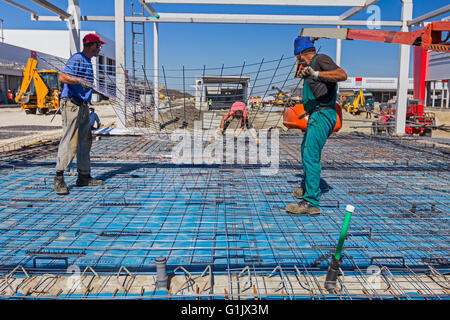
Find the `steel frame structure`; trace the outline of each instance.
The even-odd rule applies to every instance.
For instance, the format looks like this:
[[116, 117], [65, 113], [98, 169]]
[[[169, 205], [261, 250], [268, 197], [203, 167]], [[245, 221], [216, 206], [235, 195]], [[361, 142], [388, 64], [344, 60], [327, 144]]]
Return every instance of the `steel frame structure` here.
[[[121, 70], [125, 63], [125, 22], [153, 22], [154, 40], [154, 79], [155, 121], [158, 121], [158, 99], [159, 37], [158, 24], [168, 22], [175, 23], [200, 23], [253, 24], [316, 25], [352, 26], [366, 26], [368, 21], [352, 20], [348, 19], [379, 1], [377, 0], [287, 0], [280, 1], [270, 0], [215, 0], [211, 1], [201, 0], [138, 0], [151, 16], [147, 17], [126, 17], [124, 9], [125, 0], [115, 0], [115, 16], [81, 16], [79, 8], [79, 0], [68, 0], [69, 8], [76, 8], [70, 13], [65, 11], [44, 0], [31, 0], [39, 5], [56, 14], [56, 16], [39, 16], [36, 12], [10, 0], [2, 0], [32, 14], [31, 19], [37, 21], [69, 21], [71, 53], [78, 51], [80, 47], [79, 34], [81, 21], [115, 21], [116, 66], [117, 82], [116, 87], [118, 91], [124, 92], [125, 86], [125, 76]], [[352, 7], [339, 16], [268, 15], [215, 14], [171, 13], [158, 13], [151, 4], [247, 5], [261, 6], [334, 7]], [[397, 97], [396, 134], [404, 135], [407, 98], [407, 87], [409, 70], [410, 50], [409, 45], [400, 45]], [[402, 4], [402, 15], [400, 21], [380, 21], [378, 25], [386, 27], [400, 27], [400, 30], [405, 32], [410, 31], [411, 27], [422, 23], [426, 20], [450, 12], [450, 4], [441, 8], [413, 19], [413, 0], [400, 0]], [[337, 39], [336, 58], [339, 65], [341, 52], [341, 40]], [[118, 126], [125, 122], [118, 117]]]

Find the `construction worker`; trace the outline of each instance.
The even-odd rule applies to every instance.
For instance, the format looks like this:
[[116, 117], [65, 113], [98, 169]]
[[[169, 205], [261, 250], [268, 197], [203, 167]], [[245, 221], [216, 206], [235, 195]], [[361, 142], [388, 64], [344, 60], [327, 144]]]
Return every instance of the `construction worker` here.
[[[95, 112], [95, 109], [92, 107], [89, 108], [90, 112], [89, 114], [90, 118], [90, 124], [91, 130], [95, 130], [100, 128], [101, 125], [100, 120], [98, 116]], [[97, 124], [97, 127], [93, 126], [96, 124]]]
[[7, 98], [8, 104], [13, 104], [13, 97], [14, 99], [12, 91], [9, 89], [8, 88]]
[[226, 115], [222, 118], [220, 126], [216, 133], [217, 134], [221, 134], [223, 135], [234, 118], [235, 119], [242, 122], [238, 130], [235, 134], [235, 138], [239, 138], [238, 137], [244, 129], [248, 129], [250, 133], [255, 140], [257, 144], [259, 144], [259, 140], [255, 131], [251, 126], [248, 121], [247, 109], [245, 103], [240, 101], [235, 101], [232, 105], [230, 109]]
[[241, 131], [245, 128], [249, 128], [247, 112], [246, 106], [244, 102], [243, 102], [238, 101], [233, 103], [228, 113], [222, 118], [219, 130], [220, 130], [220, 133], [224, 134], [224, 133], [230, 124], [233, 119], [236, 119], [241, 121], [240, 131]]
[[90, 153], [92, 142], [92, 136], [90, 128], [90, 119], [88, 105], [91, 101], [93, 91], [100, 94], [91, 87], [94, 79], [91, 58], [98, 55], [104, 42], [95, 34], [87, 34], [83, 39], [83, 51], [72, 55], [67, 62], [64, 70], [59, 76], [59, 81], [64, 84], [61, 94], [61, 99], [60, 108], [62, 119], [63, 134], [59, 145], [56, 166], [56, 174], [52, 188], [58, 195], [68, 194], [69, 192], [65, 183], [63, 173], [68, 170], [75, 155], [77, 155], [77, 166], [78, 174], [76, 186], [94, 186], [103, 184], [102, 180], [93, 179], [91, 176]]
[[366, 103], [366, 119], [370, 118], [370, 119], [372, 118], [373, 104], [369, 103]]
[[305, 131], [301, 147], [301, 152], [303, 168], [303, 179], [301, 188], [294, 190], [293, 196], [303, 200], [296, 204], [290, 204], [286, 206], [286, 211], [292, 214], [301, 215], [316, 215], [320, 214], [320, 210], [319, 206], [320, 202], [321, 191], [319, 187], [320, 179], [321, 167], [320, 163], [321, 153], [327, 139], [333, 131], [335, 125], [337, 120], [337, 115], [335, 107], [337, 96], [337, 81], [346, 81], [347, 75], [343, 69], [336, 65], [330, 57], [324, 54], [317, 54], [311, 38], [307, 37], [297, 37], [294, 42], [294, 54], [297, 58], [299, 63], [304, 69], [301, 71], [300, 76], [304, 80], [303, 91], [303, 103], [305, 110], [309, 114], [309, 118], [306, 131]]

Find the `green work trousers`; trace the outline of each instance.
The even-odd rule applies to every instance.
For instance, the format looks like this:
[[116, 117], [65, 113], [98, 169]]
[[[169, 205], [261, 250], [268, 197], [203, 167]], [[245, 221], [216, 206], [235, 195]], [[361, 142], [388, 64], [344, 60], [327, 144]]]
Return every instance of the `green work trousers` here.
[[319, 185], [320, 185], [321, 166], [320, 162], [321, 158], [321, 153], [327, 139], [332, 133], [337, 120], [337, 115], [335, 109], [325, 109], [313, 113], [309, 118], [306, 131], [304, 135], [301, 147], [301, 153], [303, 168], [303, 174], [304, 192], [303, 199], [307, 201], [314, 207], [319, 207], [321, 192]]

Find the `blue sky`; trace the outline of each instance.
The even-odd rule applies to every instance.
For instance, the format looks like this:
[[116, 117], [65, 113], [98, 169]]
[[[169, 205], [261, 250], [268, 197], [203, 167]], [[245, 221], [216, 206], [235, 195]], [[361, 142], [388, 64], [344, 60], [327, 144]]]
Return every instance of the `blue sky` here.
[[[258, 62], [262, 59], [271, 60], [293, 55], [293, 42], [302, 27], [309, 26], [281, 25], [217, 24], [199, 24], [159, 23], [160, 47], [160, 65], [174, 69], [184, 66], [188, 68], [219, 67], [223, 64], [233, 66]], [[350, 76], [397, 76], [398, 66], [398, 45], [387, 44], [364, 41], [343, 41], [341, 65]], [[339, 15], [348, 8], [294, 7], [225, 6], [217, 5], [161, 5], [153, 5], [160, 12], [225, 13], [264, 14]], [[0, 1], [0, 18], [4, 20], [4, 29], [66, 29], [66, 24], [62, 22], [31, 22], [29, 14]], [[80, 0], [81, 15], [110, 16], [114, 14], [114, 0]], [[376, 5], [381, 8], [381, 20], [399, 20], [401, 15], [401, 4], [399, 0], [380, 0]], [[415, 0], [413, 17], [416, 17], [447, 5], [449, 0]], [[107, 22], [81, 22], [82, 30], [96, 30], [114, 40], [114, 24]], [[150, 22], [146, 27], [147, 54], [148, 68], [153, 68], [153, 27]], [[334, 58], [336, 41], [323, 39], [316, 42], [321, 51]], [[14, 0], [44, 15], [54, 15], [29, 0]], [[363, 11], [351, 19], [366, 20], [371, 14]], [[51, 0], [52, 3], [62, 8], [67, 8], [67, 0]], [[130, 44], [131, 26], [127, 23], [126, 30], [127, 43]], [[130, 0], [125, 0], [126, 15], [130, 15]], [[127, 45], [127, 64], [130, 60], [131, 46]], [[136, 9], [140, 7], [137, 0], [134, 0]]]

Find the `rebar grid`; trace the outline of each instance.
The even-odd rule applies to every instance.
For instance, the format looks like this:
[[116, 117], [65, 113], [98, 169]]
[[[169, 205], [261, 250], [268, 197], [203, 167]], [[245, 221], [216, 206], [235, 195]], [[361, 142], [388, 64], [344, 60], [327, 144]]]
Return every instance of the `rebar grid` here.
[[[286, 108], [277, 102], [298, 96], [298, 90], [301, 85], [300, 81], [293, 77], [295, 65], [295, 57], [282, 57], [272, 60], [262, 60], [256, 63], [246, 63], [236, 66], [227, 66], [223, 65], [219, 68], [188, 68], [184, 66], [178, 69], [168, 69], [163, 66], [161, 70], [147, 69], [142, 69], [138, 76], [128, 77], [127, 71], [122, 65], [122, 70], [112, 70], [110, 65], [96, 64], [100, 72], [92, 79], [92, 85], [96, 90], [111, 98], [109, 102], [118, 116], [118, 120], [126, 127], [136, 129], [142, 133], [157, 132], [166, 134], [177, 128], [187, 128], [192, 129], [195, 121], [201, 120], [201, 114], [206, 110], [213, 114], [220, 114], [219, 109], [228, 109], [234, 101], [244, 101], [250, 111], [254, 111], [249, 115], [249, 121], [254, 127], [267, 129], [271, 127], [271, 120], [276, 117], [276, 126], [281, 125], [282, 111]], [[66, 61], [58, 58], [39, 57], [39, 63], [60, 72], [64, 70]], [[219, 90], [220, 94], [211, 94], [207, 96], [206, 89], [210, 84], [198, 84], [199, 78], [207, 76], [217, 77], [221, 80], [209, 89], [214, 90]], [[153, 79], [155, 72], [159, 75], [158, 83], [164, 88], [158, 88], [161, 98], [155, 99], [154, 84], [148, 79]], [[125, 89], [116, 89], [116, 79], [121, 74], [128, 79], [125, 85]], [[257, 106], [250, 97], [259, 97], [261, 104]], [[211, 122], [205, 127], [209, 129], [215, 129], [216, 123]], [[237, 82], [227, 83], [226, 77], [233, 77]], [[215, 106], [207, 107], [208, 101], [212, 99]], [[244, 90], [242, 81], [247, 83]]]
[[[280, 137], [280, 167], [277, 174], [270, 176], [261, 175], [261, 164], [175, 165], [170, 160], [171, 143], [163, 140], [150, 140], [139, 137], [104, 137], [93, 144], [94, 174], [106, 180], [102, 187], [73, 188], [76, 177], [69, 173], [66, 178], [71, 192], [69, 197], [56, 197], [51, 189], [54, 160], [49, 156], [12, 162], [5, 159], [0, 171], [0, 266], [5, 276], [0, 284], [0, 294], [7, 298], [17, 294], [11, 282], [32, 281], [22, 274], [5, 278], [15, 268], [20, 265], [39, 281], [52, 281], [48, 286], [61, 289], [57, 281], [67, 281], [67, 270], [71, 265], [83, 270], [89, 267], [105, 276], [94, 280], [106, 283], [101, 291], [82, 293], [82, 286], [71, 291], [66, 288], [57, 297], [72, 298], [87, 297], [91, 298], [114, 297], [162, 297], [154, 287], [154, 258], [166, 255], [169, 271], [177, 270], [171, 282], [171, 291], [167, 298], [296, 299], [303, 298], [326, 299], [448, 299], [449, 235], [448, 157], [445, 148], [422, 145], [419, 141], [410, 140], [371, 138], [359, 135], [335, 135], [328, 141], [323, 153], [321, 215], [316, 217], [294, 217], [284, 211], [285, 205], [296, 201], [290, 193], [300, 183], [301, 169], [299, 150], [301, 135], [284, 133]], [[340, 281], [336, 292], [328, 293], [323, 287], [324, 277], [338, 238], [346, 203], [356, 207], [345, 245]], [[135, 277], [129, 289], [107, 286], [113, 273], [125, 266]], [[210, 266], [216, 282], [212, 288], [207, 286], [206, 266]], [[45, 294], [36, 289], [28, 293], [30, 297], [57, 296], [51, 289]], [[43, 275], [48, 273], [60, 278], [45, 279]], [[179, 270], [182, 265], [194, 280]], [[19, 287], [24, 290], [30, 288], [25, 283]], [[374, 269], [378, 285], [374, 288]]]

